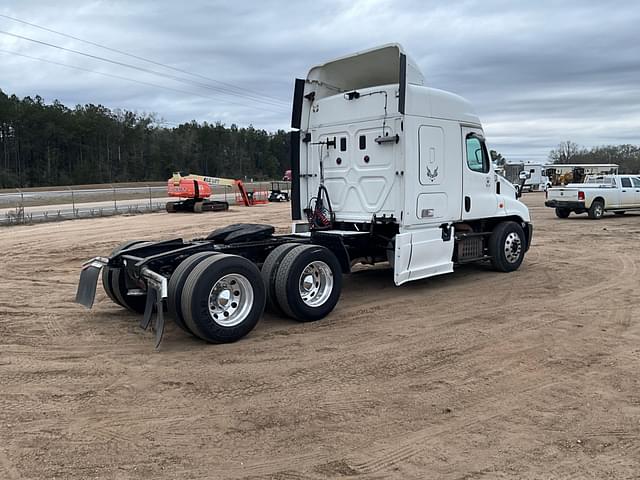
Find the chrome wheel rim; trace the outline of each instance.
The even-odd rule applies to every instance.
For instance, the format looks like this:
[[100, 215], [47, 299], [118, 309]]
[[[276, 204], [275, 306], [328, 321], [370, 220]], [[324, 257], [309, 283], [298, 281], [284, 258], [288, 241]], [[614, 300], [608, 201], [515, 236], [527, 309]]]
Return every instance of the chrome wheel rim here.
[[512, 232], [507, 235], [505, 240], [504, 249], [505, 257], [508, 262], [513, 264], [519, 259], [522, 249], [522, 244], [521, 240], [519, 236], [516, 232]]
[[598, 204], [595, 208], [595, 215], [598, 217], [602, 216], [603, 210], [602, 206]]
[[328, 300], [333, 290], [334, 281], [332, 272], [329, 266], [324, 261], [314, 261], [307, 265], [300, 276], [299, 281], [299, 293], [302, 300], [307, 306], [314, 307], [320, 306]]
[[210, 292], [208, 300], [209, 313], [214, 322], [225, 327], [233, 327], [243, 322], [249, 314], [253, 305], [254, 299], [253, 287], [247, 278], [239, 274], [229, 274], [222, 277], [215, 283]]

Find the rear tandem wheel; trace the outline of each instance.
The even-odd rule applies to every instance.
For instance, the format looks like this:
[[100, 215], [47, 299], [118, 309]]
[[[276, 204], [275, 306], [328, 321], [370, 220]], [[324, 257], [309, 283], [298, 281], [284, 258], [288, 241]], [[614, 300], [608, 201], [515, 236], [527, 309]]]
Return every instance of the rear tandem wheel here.
[[181, 299], [184, 286], [188, 276], [199, 263], [205, 259], [216, 254], [215, 252], [199, 252], [188, 257], [182, 261], [174, 271], [171, 276], [168, 283], [167, 310], [179, 327], [190, 334], [195, 335], [185, 323], [181, 305]]
[[247, 335], [256, 325], [264, 311], [266, 294], [260, 273], [256, 265], [244, 258], [236, 255], [219, 254], [203, 259], [187, 277], [181, 296], [181, 308], [186, 326], [197, 336], [208, 342], [215, 343], [226, 343], [235, 341]]
[[308, 322], [321, 319], [328, 315], [334, 308], [339, 300], [342, 284], [342, 273], [340, 265], [335, 255], [325, 247], [317, 245], [300, 245], [289, 252], [279, 266], [276, 277], [275, 288], [278, 304], [288, 316], [302, 322]]
[[289, 252], [300, 245], [296, 243], [286, 243], [281, 245], [280, 245], [270, 252], [262, 266], [261, 273], [264, 282], [267, 298], [266, 303], [266, 307], [270, 312], [281, 314], [282, 310], [278, 302], [275, 284], [278, 270], [282, 262]]
[[[127, 274], [123, 269], [119, 268], [105, 266], [102, 270], [102, 281], [103, 287], [106, 293], [113, 302], [135, 313], [144, 313], [146, 302], [146, 294], [133, 296], [127, 294], [129, 285], [127, 285]], [[112, 252], [112, 256], [135, 245], [149, 242], [138, 240], [133, 240], [124, 243], [115, 248]]]

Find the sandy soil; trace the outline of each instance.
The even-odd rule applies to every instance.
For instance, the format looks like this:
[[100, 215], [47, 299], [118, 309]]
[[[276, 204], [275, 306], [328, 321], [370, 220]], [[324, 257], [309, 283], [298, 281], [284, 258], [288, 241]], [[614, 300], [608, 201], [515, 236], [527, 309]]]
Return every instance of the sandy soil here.
[[157, 214], [87, 220], [1, 229], [0, 324], [0, 479], [168, 478], [295, 479], [356, 478], [368, 479], [577, 478], [638, 478], [640, 470], [640, 317], [638, 301], [640, 215], [608, 216], [598, 222], [576, 217], [561, 221], [542, 205], [542, 195], [528, 194], [535, 226], [535, 242], [519, 272], [503, 275], [478, 266], [465, 267], [452, 274], [394, 288], [390, 271], [382, 268], [364, 270], [347, 277], [338, 308], [324, 320], [306, 325], [267, 315], [247, 338], [232, 345], [206, 345], [170, 325], [160, 352], [153, 351], [152, 333], [139, 330], [136, 317], [110, 303], [100, 289], [94, 311], [88, 312], [72, 302], [82, 260], [97, 254], [106, 254], [122, 240], [199, 236], [218, 226], [239, 220], [271, 222], [285, 229], [288, 223], [287, 205], [232, 209], [229, 213], [194, 215]]

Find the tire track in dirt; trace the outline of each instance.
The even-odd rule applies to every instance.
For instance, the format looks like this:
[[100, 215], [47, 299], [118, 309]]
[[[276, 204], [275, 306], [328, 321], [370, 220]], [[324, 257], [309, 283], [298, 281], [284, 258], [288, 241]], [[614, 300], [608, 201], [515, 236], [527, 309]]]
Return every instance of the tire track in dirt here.
[[56, 315], [49, 314], [45, 323], [45, 327], [47, 335], [51, 337], [61, 337], [66, 335], [67, 333], [66, 325], [62, 324], [59, 319]]
[[[515, 393], [505, 385], [502, 392], [485, 397], [479, 402], [474, 402], [473, 406], [465, 410], [466, 417], [473, 416], [474, 420], [459, 422], [452, 426], [448, 423], [426, 427], [408, 434], [404, 433], [394, 438], [387, 438], [380, 446], [364, 445], [346, 454], [340, 460], [355, 474], [368, 474], [377, 473], [388, 469], [419, 454], [446, 435], [456, 434], [497, 418], [507, 415], [521, 407], [520, 403], [533, 393], [556, 385], [560, 382], [554, 381], [523, 387]], [[335, 454], [292, 456], [280, 459], [277, 463], [271, 462], [256, 463], [244, 468], [242, 474], [220, 466], [225, 478], [267, 477], [283, 470], [283, 465], [295, 465], [299, 472], [322, 471], [327, 464], [336, 460]], [[493, 415], [486, 415], [487, 407], [499, 399], [503, 399], [505, 393], [510, 393], [509, 401], [514, 405]]]
[[[403, 440], [404, 436], [387, 440], [383, 446], [373, 453], [363, 450], [358, 451], [359, 455], [368, 459], [366, 461], [358, 460], [358, 454], [350, 466], [360, 473], [372, 473], [387, 469], [418, 454], [425, 449], [441, 435], [445, 433], [456, 433], [452, 430], [439, 430], [434, 432], [430, 427], [415, 434], [411, 434], [409, 440]], [[517, 393], [515, 409], [519, 407], [524, 399], [523, 395], [529, 396], [537, 390], [547, 388], [556, 385], [564, 385], [560, 380], [541, 386], [523, 390]], [[510, 411], [504, 411], [491, 417], [482, 418], [477, 422], [466, 423], [458, 428], [466, 430], [477, 423], [481, 423], [501, 415], [508, 415]], [[399, 447], [391, 448], [387, 447], [386, 444], [395, 444], [399, 443]], [[639, 438], [640, 434], [630, 435], [630, 438]], [[467, 414], [475, 412], [473, 406], [471, 411], [467, 410]], [[581, 401], [580, 397], [576, 396], [574, 401]], [[515, 399], [509, 398], [510, 404]], [[509, 390], [503, 392], [508, 394]], [[618, 316], [614, 314], [614, 318]]]
[[[518, 338], [566, 319], [562, 317], [555, 317], [542, 322], [538, 316], [531, 317], [508, 326], [493, 326], [485, 333], [487, 338], [483, 341], [475, 342], [465, 337], [455, 337], [453, 345], [437, 342], [444, 347], [427, 353], [421, 350], [409, 357], [397, 357], [394, 344], [388, 345], [384, 351], [391, 359], [384, 358], [371, 360], [371, 354], [381, 354], [380, 346], [375, 346], [364, 349], [360, 348], [355, 359], [354, 355], [315, 362], [313, 366], [291, 372], [278, 383], [256, 382], [246, 385], [207, 391], [206, 394], [216, 399], [230, 399], [293, 388], [298, 390], [306, 384], [318, 379], [318, 372], [341, 382], [348, 382], [352, 384], [362, 384], [378, 379], [378, 372], [384, 372], [386, 377], [393, 377], [418, 370], [423, 374], [433, 375], [447, 370], [452, 358], [471, 357], [475, 351], [511, 344], [514, 340], [511, 336], [514, 332]], [[407, 344], [407, 351], [413, 351], [422, 340], [416, 340]], [[433, 326], [434, 331], [451, 321], [447, 318]], [[476, 315], [482, 311], [489, 312], [494, 310], [492, 306], [474, 310]], [[630, 262], [624, 262], [622, 272], [629, 271]], [[614, 285], [626, 283], [627, 279], [622, 278]], [[592, 293], [588, 290], [581, 295], [586, 298]], [[566, 292], [562, 296], [571, 296], [572, 292]], [[468, 366], [458, 361], [460, 367]], [[368, 317], [368, 313], [364, 313], [363, 318]], [[354, 370], [354, 366], [358, 366], [358, 370]], [[501, 338], [497, 343], [495, 338]], [[434, 363], [434, 355], [437, 359]]]
[[349, 456], [354, 459], [347, 462], [351, 468], [361, 474], [367, 474], [387, 470], [400, 462], [405, 461], [425, 450], [431, 444], [448, 434], [457, 434], [470, 428], [508, 414], [520, 407], [520, 401], [524, 400], [533, 393], [551, 387], [559, 382], [548, 382], [543, 384], [533, 386], [519, 390], [516, 394], [511, 396], [509, 400], [517, 403], [509, 408], [492, 415], [483, 414], [486, 410], [486, 406], [502, 396], [497, 395], [487, 398], [480, 404], [483, 408], [476, 407], [466, 411], [467, 414], [476, 412], [478, 419], [459, 423], [455, 426], [443, 425], [438, 428], [428, 427], [394, 439], [388, 439], [387, 443], [398, 445], [392, 449], [385, 445], [376, 449], [362, 448]]
[[[535, 391], [555, 385], [559, 382], [537, 382], [533, 385], [526, 384], [514, 393], [513, 384], [526, 377], [525, 373], [530, 374], [538, 373], [540, 380], [549, 380], [540, 374], [539, 368], [522, 363], [522, 358], [531, 358], [532, 353], [537, 353], [541, 364], [545, 354], [535, 347], [528, 347], [510, 358], [509, 364], [510, 368], [503, 367], [510, 374], [499, 378], [500, 382], [499, 389], [494, 385], [484, 385], [487, 381], [483, 379], [484, 391], [474, 394], [472, 399], [468, 399], [469, 407], [464, 409], [467, 415], [471, 414], [476, 419], [461, 426], [438, 425], [425, 428], [409, 435], [410, 441], [406, 441], [407, 435], [403, 434], [393, 439], [386, 438], [383, 445], [372, 453], [370, 447], [362, 446], [344, 458], [346, 465], [357, 473], [374, 473], [394, 465], [415, 455], [426, 447], [419, 442], [429, 440], [433, 434], [433, 427], [439, 432], [429, 441], [435, 441], [438, 437], [448, 433], [454, 433], [466, 427], [480, 423], [485, 420], [508, 414], [510, 410], [504, 410], [490, 418], [483, 419], [482, 412], [489, 410], [488, 406], [507, 397], [511, 403], [515, 403], [511, 410], [519, 408], [520, 400]], [[303, 471], [322, 469], [322, 465], [327, 458], [336, 459], [328, 454], [321, 458], [322, 464], [317, 461], [321, 459], [316, 456], [316, 463], [305, 462], [304, 458], [296, 457], [281, 458], [281, 463], [285, 465], [295, 465]], [[273, 474], [272, 464], [252, 464], [252, 475], [260, 475], [267, 476]], [[442, 399], [434, 397], [432, 392], [431, 400], [444, 405], [449, 404]], [[387, 444], [398, 445], [390, 450]], [[379, 428], [384, 429], [383, 423]]]
[[119, 447], [123, 446], [142, 449], [151, 445], [153, 441], [138, 433], [142, 430], [148, 432], [160, 423], [169, 423], [179, 419], [168, 419], [161, 415], [152, 415], [144, 413], [128, 412], [122, 413], [109, 413], [105, 419], [104, 415], [86, 414], [79, 414], [71, 421], [61, 426], [64, 436], [75, 441], [110, 444], [115, 443]]
[[303, 474], [293, 471], [286, 470], [271, 474], [266, 477], [262, 475], [257, 476], [253, 475], [242, 477], [242, 480], [317, 480], [321, 477]]
[[94, 424], [91, 429], [83, 431], [92, 443], [95, 442], [109, 443], [116, 442], [120, 446], [133, 447], [137, 449], [143, 449], [142, 445], [136, 436], [124, 433], [121, 430], [100, 424]]
[[5, 452], [4, 448], [0, 446], [0, 473], [7, 476], [2, 477], [8, 480], [21, 480], [21, 476], [17, 469], [14, 466]]
[[[411, 442], [403, 442], [405, 435], [393, 440], [389, 440], [385, 443], [400, 444], [398, 448], [388, 451], [387, 447], [382, 447], [377, 456], [367, 453], [372, 459], [347, 464], [359, 473], [373, 473], [383, 470], [412, 457], [426, 448], [421, 442], [427, 445], [446, 433], [449, 433], [464, 429], [481, 422], [502, 415], [508, 415], [511, 410], [502, 411], [495, 416], [465, 424], [452, 430], [443, 429], [431, 439], [433, 432], [430, 426], [419, 434], [411, 435]], [[542, 364], [544, 356], [537, 345], [526, 348], [518, 355], [511, 355], [509, 365], [501, 365], [501, 369], [511, 372], [510, 378], [501, 378], [501, 383], [505, 384], [502, 391], [496, 393], [496, 389], [492, 388], [493, 395], [484, 397], [474, 400], [472, 410], [480, 412], [486, 407], [507, 396], [513, 397], [513, 389], [510, 385], [516, 382], [519, 377], [526, 377], [525, 370], [530, 369], [527, 373], [531, 374], [535, 372], [534, 367], [518, 367], [522, 362], [521, 358], [527, 358], [534, 364]], [[516, 393], [515, 398], [509, 398], [510, 403], [516, 402], [514, 409], [527, 397], [538, 390], [560, 384], [560, 382], [550, 382], [539, 386], [527, 387]], [[469, 371], [468, 364], [476, 363], [473, 358], [469, 358], [466, 362], [457, 362], [457, 366], [464, 371]], [[429, 378], [433, 378], [436, 369], [427, 370]], [[446, 375], [447, 367], [446, 363], [439, 370]], [[272, 472], [268, 470], [260, 470], [260, 474], [267, 475]], [[475, 346], [469, 348], [468, 355], [474, 350]], [[536, 353], [540, 356], [539, 360], [535, 361]], [[467, 379], [473, 378], [473, 374], [468, 374]], [[337, 364], [336, 369], [341, 370], [341, 366]], [[360, 450], [360, 455], [364, 455], [364, 450]], [[391, 376], [395, 376], [396, 372], [391, 372]], [[479, 410], [477, 405], [483, 405]], [[463, 381], [458, 385], [464, 385]], [[311, 468], [307, 464], [305, 468]], [[362, 374], [358, 373], [357, 378]], [[471, 413], [466, 409], [467, 414]], [[494, 342], [490, 343], [495, 346]]]
[[[518, 338], [537, 330], [543, 329], [566, 318], [557, 317], [542, 321], [538, 315], [508, 326], [492, 326], [490, 330], [485, 332], [487, 339], [476, 343], [465, 337], [456, 337], [453, 344], [448, 344], [444, 341], [435, 342], [443, 347], [426, 353], [421, 350], [409, 357], [405, 356], [398, 358], [395, 351], [395, 345], [391, 344], [387, 347], [385, 352], [391, 356], [391, 360], [384, 359], [371, 361], [370, 355], [374, 353], [381, 354], [379, 346], [363, 350], [359, 349], [358, 356], [362, 358], [344, 357], [338, 359], [332, 358], [327, 363], [320, 362], [313, 366], [295, 372], [287, 378], [301, 381], [295, 381], [272, 387], [277, 388], [297, 387], [306, 379], [311, 379], [317, 376], [317, 372], [321, 371], [335, 379], [352, 383], [365, 383], [371, 380], [375, 373], [383, 371], [388, 378], [418, 370], [423, 374], [433, 374], [447, 369], [452, 358], [458, 358], [486, 348], [493, 348], [497, 346], [510, 344], [514, 339], [508, 335], [515, 333]], [[446, 324], [450, 323], [449, 318], [433, 325], [433, 330], [438, 330]], [[407, 351], [414, 351], [421, 340], [407, 343]], [[359, 366], [360, 370], [353, 372], [353, 365]], [[485, 311], [491, 311], [493, 307], [486, 307]], [[501, 338], [497, 343], [495, 338]], [[474, 337], [473, 332], [468, 335]], [[589, 291], [583, 295], [588, 296]], [[433, 357], [437, 359], [434, 364]]]
[[274, 459], [262, 462], [254, 463], [240, 467], [225, 468], [221, 465], [218, 471], [224, 476], [221, 478], [235, 478], [239, 479], [260, 478], [267, 478], [279, 475], [298, 475], [303, 479], [307, 478], [304, 473], [296, 471], [292, 471], [290, 467], [298, 467], [304, 465], [311, 465], [319, 460], [322, 462], [329, 461], [329, 454], [324, 453], [314, 454], [308, 454], [296, 455], [288, 457], [286, 463], [288, 466], [284, 468], [281, 459]]

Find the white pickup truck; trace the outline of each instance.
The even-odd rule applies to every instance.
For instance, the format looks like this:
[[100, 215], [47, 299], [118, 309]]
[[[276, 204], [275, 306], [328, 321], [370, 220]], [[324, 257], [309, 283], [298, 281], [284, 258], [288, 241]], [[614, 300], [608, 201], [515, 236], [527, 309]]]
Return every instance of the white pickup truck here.
[[620, 215], [629, 210], [640, 209], [640, 175], [588, 175], [583, 183], [569, 184], [563, 187], [555, 187], [547, 190], [545, 206], [555, 208], [556, 215], [560, 218], [567, 218], [571, 212], [578, 213], [588, 213], [589, 218], [600, 219], [607, 210]]

